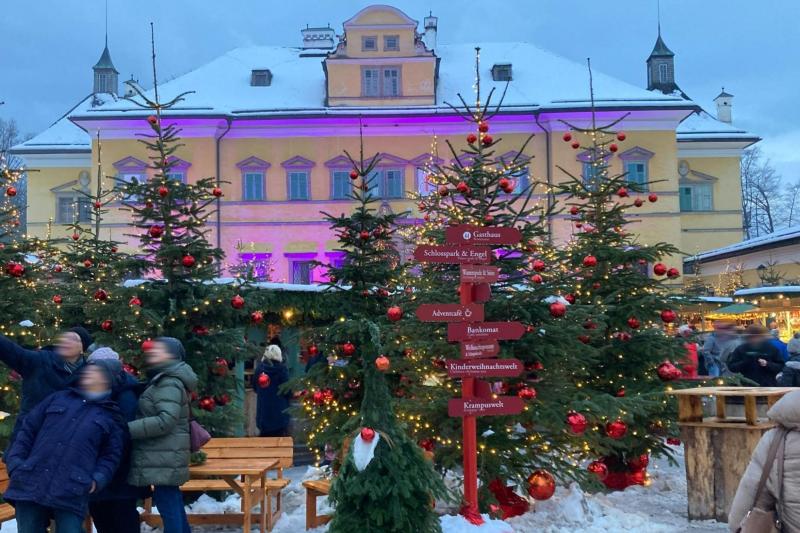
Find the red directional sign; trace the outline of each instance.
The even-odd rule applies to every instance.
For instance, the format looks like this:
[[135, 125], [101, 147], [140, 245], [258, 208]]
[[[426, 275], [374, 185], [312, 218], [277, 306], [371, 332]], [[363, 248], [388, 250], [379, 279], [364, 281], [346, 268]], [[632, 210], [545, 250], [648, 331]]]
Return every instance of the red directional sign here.
[[449, 416], [453, 417], [474, 416], [501, 415], [508, 415], [519, 414], [524, 409], [524, 403], [522, 399], [516, 396], [500, 396], [495, 398], [455, 399], [449, 400], [448, 405]]
[[524, 371], [524, 366], [522, 362], [516, 359], [477, 359], [473, 360], [447, 360], [446, 363], [449, 377], [456, 378], [473, 377], [477, 378], [488, 377], [515, 377], [520, 375]]
[[465, 305], [457, 304], [421, 304], [416, 311], [416, 315], [419, 320], [425, 322], [481, 322], [484, 318], [484, 310], [483, 305], [477, 304], [469, 304]]
[[492, 283], [497, 282], [499, 278], [500, 268], [496, 266], [474, 265], [461, 265], [461, 275], [460, 279], [461, 283]]
[[458, 225], [446, 227], [445, 237], [447, 244], [454, 244], [489, 245], [509, 245], [518, 243], [521, 239], [521, 233], [519, 229], [511, 227], [485, 227], [466, 225]]
[[500, 346], [496, 340], [486, 339], [488, 340], [466, 341], [461, 343], [461, 354], [463, 359], [472, 359], [486, 357], [490, 357], [498, 355], [500, 351]]
[[420, 245], [415, 249], [414, 256], [415, 260], [425, 262], [459, 264], [489, 264], [493, 257], [491, 249], [486, 247], [445, 245], [441, 246], [429, 245]]
[[454, 323], [448, 324], [448, 341], [451, 342], [484, 338], [488, 338], [498, 340], [516, 340], [522, 337], [525, 332], [525, 326], [519, 322], [492, 322], [470, 323]]

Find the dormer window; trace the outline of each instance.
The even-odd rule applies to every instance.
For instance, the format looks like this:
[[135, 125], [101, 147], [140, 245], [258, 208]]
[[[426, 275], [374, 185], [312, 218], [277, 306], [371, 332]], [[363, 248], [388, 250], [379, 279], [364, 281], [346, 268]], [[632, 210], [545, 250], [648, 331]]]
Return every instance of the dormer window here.
[[512, 66], [509, 62], [509, 64], [495, 64], [492, 68], [492, 79], [495, 81], [512, 81]]
[[251, 79], [251, 86], [270, 86], [272, 77], [271, 71], [268, 69], [259, 69], [255, 70], [252, 70]]
[[399, 35], [385, 35], [384, 38], [384, 51], [399, 51], [400, 48], [399, 43]]
[[378, 38], [375, 36], [362, 36], [362, 51], [378, 51], [378, 44], [377, 46]]

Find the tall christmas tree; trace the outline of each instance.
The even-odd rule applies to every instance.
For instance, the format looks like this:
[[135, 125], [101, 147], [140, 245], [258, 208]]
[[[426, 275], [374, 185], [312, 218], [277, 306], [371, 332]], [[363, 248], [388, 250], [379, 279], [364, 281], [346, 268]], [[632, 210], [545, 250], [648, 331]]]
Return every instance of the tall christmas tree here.
[[[568, 129], [562, 138], [576, 150], [584, 149], [590, 164], [582, 177], [560, 168], [568, 179], [558, 186], [558, 191], [565, 195], [575, 233], [569, 245], [570, 268], [578, 283], [574, 294], [577, 303], [591, 306], [604, 319], [598, 333], [591, 336], [588, 343], [598, 355], [589, 375], [581, 381], [581, 396], [588, 406], [603, 407], [594, 411], [590, 450], [603, 460], [592, 465], [594, 471], [601, 473], [610, 488], [623, 488], [629, 484], [644, 483], [649, 454], [669, 453], [663, 436], [674, 432], [674, 402], [665, 398], [664, 391], [670, 381], [681, 376], [679, 367], [686, 353], [682, 342], [665, 332], [678, 318], [667, 293], [658, 278], [677, 278], [680, 274], [677, 268], [669, 267], [662, 262], [678, 257], [678, 250], [666, 242], [644, 243], [626, 229], [631, 222], [630, 212], [658, 199], [657, 193], [648, 192], [648, 186], [629, 181], [625, 173], [615, 174], [609, 169], [609, 159], [626, 139], [626, 133], [614, 129], [625, 117], [607, 124], [597, 124], [593, 107], [590, 126], [580, 127], [564, 122]], [[653, 278], [648, 275], [648, 265], [652, 265]], [[590, 91], [593, 97], [590, 69]]]

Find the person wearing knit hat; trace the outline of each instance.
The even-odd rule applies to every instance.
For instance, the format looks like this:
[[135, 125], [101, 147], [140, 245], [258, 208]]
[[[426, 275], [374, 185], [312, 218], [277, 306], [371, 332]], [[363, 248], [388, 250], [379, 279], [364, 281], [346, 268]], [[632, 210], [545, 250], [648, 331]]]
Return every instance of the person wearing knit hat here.
[[279, 346], [275, 344], [271, 344], [266, 347], [261, 361], [255, 369], [252, 380], [252, 386], [257, 396], [257, 403], [256, 420], [261, 437], [275, 437], [288, 435], [290, 416], [285, 411], [289, 406], [290, 392], [281, 392], [281, 386], [288, 381], [288, 369], [283, 360], [282, 352]]
[[9, 440], [12, 444], [26, 415], [34, 409], [40, 402], [53, 393], [70, 388], [76, 383], [78, 372], [85, 363], [84, 354], [93, 342], [91, 334], [83, 327], [77, 326], [64, 331], [58, 336], [55, 346], [34, 350], [24, 348], [0, 334], [0, 361], [22, 377], [22, 392], [18, 417]]

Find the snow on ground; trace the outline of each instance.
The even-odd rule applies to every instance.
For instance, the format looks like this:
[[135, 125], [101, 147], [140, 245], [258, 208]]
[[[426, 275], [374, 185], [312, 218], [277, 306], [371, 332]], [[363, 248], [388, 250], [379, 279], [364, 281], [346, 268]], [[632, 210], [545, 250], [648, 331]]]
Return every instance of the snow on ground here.
[[[459, 516], [446, 515], [441, 518], [444, 533], [527, 533], [531, 532], [552, 533], [610, 533], [620, 532], [643, 533], [716, 533], [727, 531], [726, 524], [710, 521], [688, 522], [686, 518], [686, 485], [683, 466], [682, 450], [678, 450], [678, 466], [668, 464], [666, 460], [651, 461], [650, 474], [652, 482], [649, 487], [631, 487], [622, 492], [590, 494], [585, 493], [575, 484], [569, 487], [559, 487], [554, 497], [547, 501], [537, 503], [533, 511], [508, 521], [490, 520], [481, 527], [473, 526]], [[285, 476], [293, 481], [283, 492], [284, 512], [273, 530], [274, 533], [302, 533], [305, 529], [305, 491], [301, 484], [303, 480], [319, 478], [323, 471], [312, 467], [296, 467], [284, 471]], [[221, 502], [204, 495], [187, 508], [189, 513], [239, 511], [239, 497], [232, 495]], [[223, 526], [194, 526], [193, 531], [197, 533], [225, 532], [242, 533], [242, 529]], [[2, 533], [18, 533], [14, 521], [2, 525]], [[318, 513], [330, 511], [325, 498], [318, 498]], [[157, 533], [161, 532], [142, 525], [142, 533]], [[313, 533], [326, 533], [328, 528], [324, 526], [309, 531]], [[259, 531], [255, 525], [252, 532]]]

